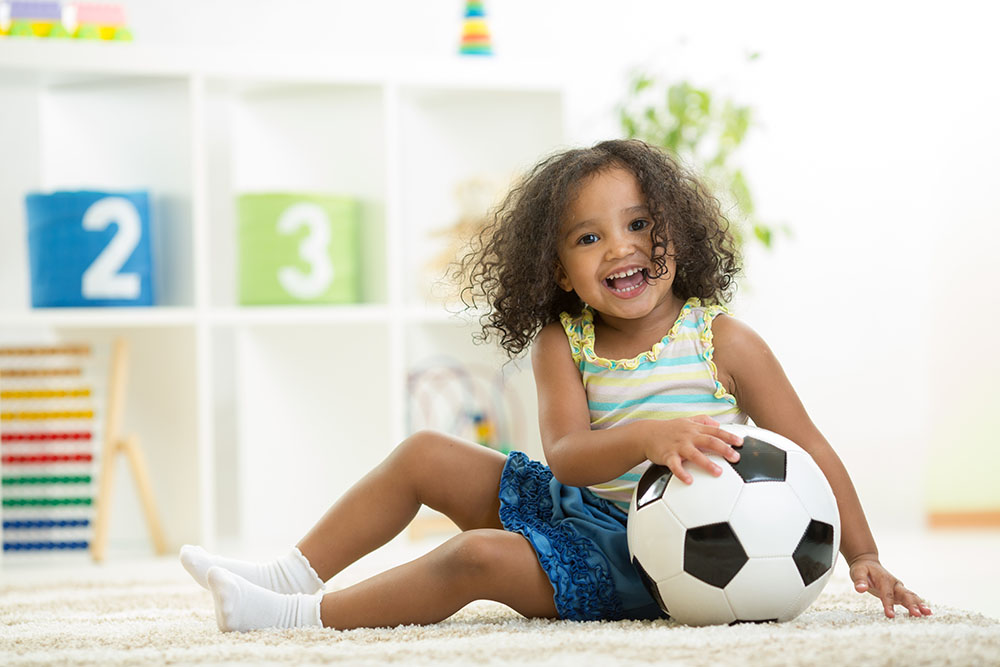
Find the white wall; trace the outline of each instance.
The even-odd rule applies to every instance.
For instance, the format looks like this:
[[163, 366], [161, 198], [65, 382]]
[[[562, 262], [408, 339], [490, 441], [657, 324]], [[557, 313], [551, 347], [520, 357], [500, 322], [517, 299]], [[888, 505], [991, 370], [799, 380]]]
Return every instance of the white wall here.
[[[992, 262], [999, 235], [1000, 206], [994, 194], [1000, 171], [994, 157], [1000, 144], [996, 112], [1000, 98], [995, 71], [1000, 52], [994, 33], [999, 13], [974, 0], [946, 3], [861, 2], [821, 3], [720, 1], [716, 2], [486, 0], [498, 58], [535, 59], [562, 67], [573, 90], [572, 137], [583, 144], [618, 132], [611, 110], [623, 91], [626, 74], [637, 63], [723, 91], [754, 107], [759, 121], [742, 156], [762, 217], [792, 227], [795, 238], [780, 240], [772, 253], [750, 252], [747, 283], [735, 308], [770, 341], [815, 419], [848, 464], [876, 530], [916, 525], [927, 509], [974, 510], [1000, 506], [995, 430], [990, 430], [991, 380], [1000, 370], [1000, 357], [991, 332], [1000, 326], [1000, 300], [992, 292]], [[461, 0], [359, 2], [355, 1], [136, 0], [126, 3], [137, 40], [241, 48], [254, 45], [310, 52], [308, 57], [453, 55], [461, 28]], [[752, 50], [762, 54], [751, 66], [743, 57]]]

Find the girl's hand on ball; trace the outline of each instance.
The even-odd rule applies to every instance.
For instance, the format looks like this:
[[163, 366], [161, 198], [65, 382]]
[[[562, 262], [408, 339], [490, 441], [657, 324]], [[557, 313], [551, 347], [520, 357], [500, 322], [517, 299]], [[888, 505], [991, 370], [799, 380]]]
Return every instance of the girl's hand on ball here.
[[686, 484], [692, 484], [693, 478], [682, 466], [685, 460], [690, 461], [717, 477], [722, 474], [722, 469], [714, 463], [706, 456], [706, 452], [717, 454], [734, 463], [739, 460], [740, 454], [732, 448], [742, 446], [743, 438], [720, 428], [719, 422], [707, 416], [702, 415], [691, 418], [684, 418], [662, 421], [651, 421], [652, 432], [646, 440], [648, 444], [644, 452], [646, 458], [655, 464], [666, 466]]
[[902, 582], [885, 569], [874, 554], [863, 554], [854, 558], [850, 565], [850, 575], [855, 584], [855, 589], [860, 593], [869, 592], [882, 600], [886, 617], [895, 618], [894, 606], [898, 604], [907, 608], [912, 617], [928, 616], [932, 614], [930, 607], [918, 596], [904, 586]]

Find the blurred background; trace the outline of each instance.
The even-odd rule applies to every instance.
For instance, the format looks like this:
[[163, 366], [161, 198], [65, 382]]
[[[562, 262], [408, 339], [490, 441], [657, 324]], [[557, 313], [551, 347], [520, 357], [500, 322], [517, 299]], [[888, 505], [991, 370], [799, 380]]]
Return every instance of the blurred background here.
[[[816, 422], [850, 470], [876, 535], [899, 534], [901, 546], [930, 529], [974, 528], [992, 536], [1000, 528], [999, 439], [991, 424], [1000, 359], [994, 333], [1000, 325], [1000, 300], [991, 292], [1000, 224], [996, 64], [1000, 48], [993, 35], [999, 12], [983, 3], [844, 2], [820, 7], [789, 2], [532, 1], [418, 2], [122, 0], [128, 34], [119, 40], [0, 36], [0, 343], [15, 347], [72, 340], [94, 345], [99, 386], [102, 350], [123, 337], [132, 347], [122, 429], [138, 435], [149, 463], [151, 486], [171, 551], [184, 541], [238, 545], [286, 544], [300, 535], [325, 507], [408, 432], [425, 426], [446, 429], [502, 450], [517, 448], [541, 457], [528, 361], [506, 364], [491, 348], [472, 345], [469, 319], [451, 317], [455, 301], [438, 279], [447, 260], [517, 174], [551, 151], [633, 133], [680, 149], [685, 160], [711, 175], [745, 240], [746, 271], [732, 309], [768, 340]], [[146, 192], [152, 303], [40, 303], [37, 298], [53, 270], [29, 241], [28, 193]], [[290, 259], [300, 286], [258, 277], [281, 269], [272, 221], [296, 202], [313, 208], [291, 223], [297, 243], [313, 232], [310, 214], [331, 221], [332, 244], [352, 252]], [[147, 548], [145, 518], [122, 466], [110, 528], [112, 548]]]

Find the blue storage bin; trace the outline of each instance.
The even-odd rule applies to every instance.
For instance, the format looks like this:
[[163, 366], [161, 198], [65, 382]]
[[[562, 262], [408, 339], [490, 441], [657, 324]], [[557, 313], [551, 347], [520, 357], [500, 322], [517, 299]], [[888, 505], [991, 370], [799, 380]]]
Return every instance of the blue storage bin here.
[[33, 193], [26, 197], [32, 305], [38, 307], [148, 306], [154, 303], [152, 277], [153, 269], [150, 233], [150, 212], [149, 197], [147, 191], [111, 192], [87, 191], [62, 191], [50, 193]]

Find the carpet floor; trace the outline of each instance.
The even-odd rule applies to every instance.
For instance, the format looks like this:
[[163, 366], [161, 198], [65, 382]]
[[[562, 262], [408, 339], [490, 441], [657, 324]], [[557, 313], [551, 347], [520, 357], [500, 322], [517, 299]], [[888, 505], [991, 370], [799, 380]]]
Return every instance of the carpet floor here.
[[501, 604], [477, 601], [439, 625], [341, 631], [310, 629], [259, 631], [243, 634], [221, 634], [216, 627], [210, 594], [180, 575], [134, 578], [93, 574], [24, 577], [7, 571], [0, 586], [0, 665], [286, 664], [411, 665], [532, 665], [643, 664], [699, 666], [740, 665], [1000, 665], [1000, 621], [978, 614], [935, 605], [933, 617], [913, 620], [901, 610], [894, 620], [885, 619], [875, 599], [854, 593], [846, 576], [835, 576], [819, 599], [802, 616], [785, 624], [747, 624], [728, 627], [690, 628], [667, 622], [585, 622], [526, 620]]

